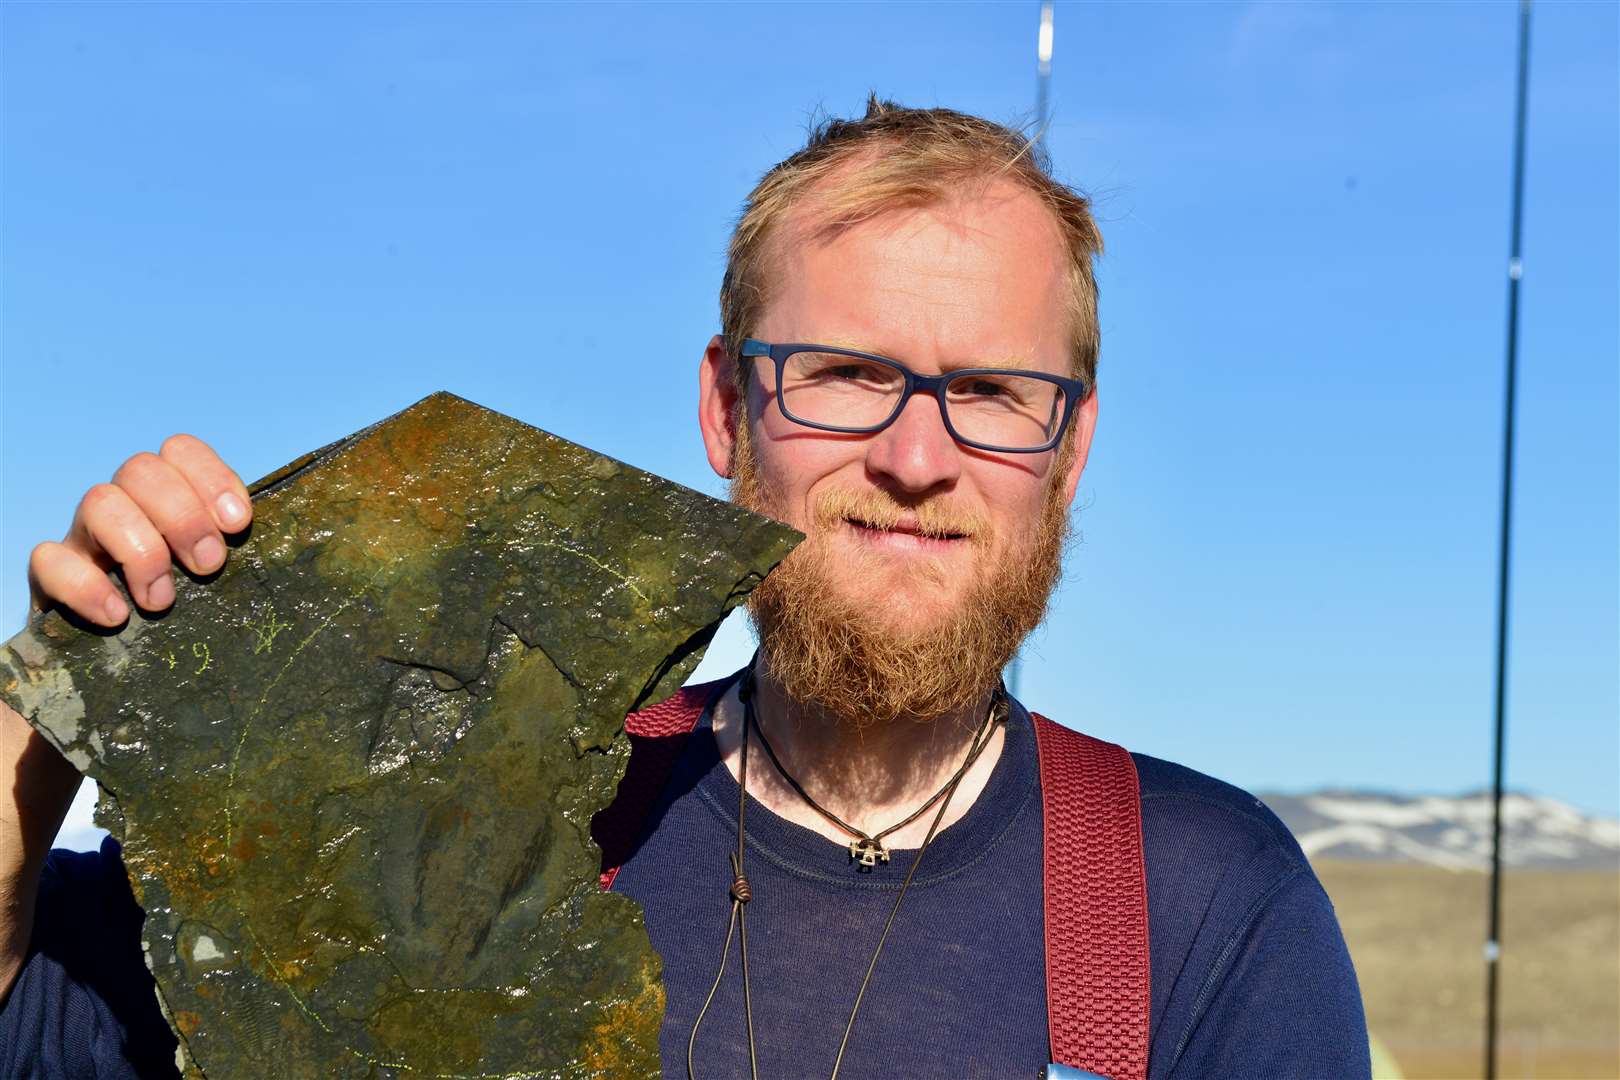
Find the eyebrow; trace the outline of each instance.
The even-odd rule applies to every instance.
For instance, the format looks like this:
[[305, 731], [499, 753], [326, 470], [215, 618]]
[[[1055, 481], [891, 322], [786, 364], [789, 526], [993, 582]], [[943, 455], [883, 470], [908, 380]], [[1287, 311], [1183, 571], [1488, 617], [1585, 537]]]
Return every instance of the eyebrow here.
[[[941, 366], [942, 373], [970, 368], [982, 368], [1024, 370], [1033, 366], [1028, 357], [1010, 356], [987, 362], [982, 360], [957, 363], [946, 363]], [[909, 365], [908, 361], [887, 351], [853, 339], [837, 337], [832, 337], [806, 343], [817, 344], [885, 357]]]

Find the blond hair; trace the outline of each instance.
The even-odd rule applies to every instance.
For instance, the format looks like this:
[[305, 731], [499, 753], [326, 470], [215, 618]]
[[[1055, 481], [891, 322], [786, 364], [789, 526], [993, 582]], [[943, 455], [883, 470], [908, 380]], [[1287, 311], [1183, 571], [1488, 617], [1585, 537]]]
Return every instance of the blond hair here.
[[[748, 197], [730, 243], [720, 299], [723, 344], [732, 358], [753, 330], [770, 299], [775, 240], [791, 210], [804, 205], [808, 194], [816, 189], [814, 234], [836, 231], [895, 208], [928, 206], [945, 200], [971, 183], [1007, 178], [1036, 194], [1051, 209], [1069, 255], [1069, 332], [1072, 372], [1094, 386], [1099, 344], [1096, 284], [1091, 263], [1103, 246], [1087, 198], [1052, 178], [1049, 163], [1039, 144], [1017, 130], [949, 109], [912, 109], [873, 96], [860, 120], [829, 118], [815, 126], [806, 145], [766, 173]], [[745, 383], [748, 365], [739, 365], [739, 383]], [[822, 184], [839, 171], [836, 183]]]

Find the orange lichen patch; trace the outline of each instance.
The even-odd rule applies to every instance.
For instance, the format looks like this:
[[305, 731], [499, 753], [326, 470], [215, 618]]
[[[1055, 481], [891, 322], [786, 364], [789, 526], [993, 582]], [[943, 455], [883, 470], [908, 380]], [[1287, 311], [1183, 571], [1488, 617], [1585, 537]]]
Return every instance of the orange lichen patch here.
[[[124, 853], [126, 864], [132, 872], [132, 882], [155, 878], [169, 894], [167, 903], [178, 909], [198, 911], [215, 901], [220, 883], [215, 880], [227, 870], [223, 840], [215, 835], [196, 837], [191, 859], [173, 860], [160, 858], [140, 847], [126, 846]], [[137, 898], [145, 907], [144, 887], [137, 886]]]
[[637, 1063], [644, 1061], [648, 1047], [657, 1047], [658, 1033], [665, 1007], [665, 997], [659, 972], [654, 965], [643, 968], [640, 990], [633, 999], [614, 1002], [602, 1010], [602, 1019], [592, 1027], [591, 1038], [582, 1055], [589, 1076], [620, 1077], [634, 1074]]
[[257, 854], [257, 846], [252, 839], [244, 836], [233, 845], [232, 852], [238, 859], [245, 862], [250, 860]]
[[467, 509], [458, 470], [423, 467], [421, 463], [454, 460], [461, 452], [450, 440], [467, 438], [466, 432], [457, 432], [457, 423], [479, 422], [466, 416], [463, 403], [431, 399], [385, 431], [352, 447], [350, 467], [311, 475], [303, 498], [343, 503], [358, 536], [387, 537], [389, 550], [425, 550], [440, 546], [452, 517], [461, 518]]
[[522, 1006], [501, 992], [465, 989], [452, 993], [417, 993], [393, 999], [377, 1011], [368, 1024], [369, 1033], [387, 1058], [411, 1061], [412, 1067], [428, 1075], [480, 1071], [478, 1067], [485, 1058], [488, 1040], [502, 1018], [520, 1010]]
[[202, 1023], [202, 1018], [198, 1013], [190, 1011], [178, 1011], [173, 1016], [174, 1024], [183, 1036], [189, 1036], [195, 1032]]

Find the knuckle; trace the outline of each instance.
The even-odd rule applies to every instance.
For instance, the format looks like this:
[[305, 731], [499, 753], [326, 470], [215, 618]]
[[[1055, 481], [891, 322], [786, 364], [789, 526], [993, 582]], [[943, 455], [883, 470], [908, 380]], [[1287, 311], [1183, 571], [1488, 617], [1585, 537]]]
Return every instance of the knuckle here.
[[57, 554], [56, 550], [60, 545], [50, 541], [46, 541], [38, 544], [31, 550], [29, 558], [29, 568], [31, 573], [37, 574], [46, 569], [56, 560]]
[[160, 469], [163, 463], [161, 458], [149, 451], [143, 451], [132, 456], [125, 461], [114, 476], [114, 483], [123, 486], [132, 482], [139, 483], [149, 479]]
[[30, 554], [29, 573], [33, 586], [40, 593], [54, 600], [61, 600], [84, 591], [94, 585], [92, 577], [95, 568], [83, 560], [74, 558], [72, 552], [59, 543], [44, 542], [37, 545]]
[[196, 540], [208, 534], [216, 531], [212, 517], [202, 507], [195, 506], [180, 513], [169, 523], [169, 527], [166, 531], [172, 539], [177, 538]]
[[111, 507], [122, 503], [124, 496], [122, 489], [114, 483], [100, 483], [91, 487], [86, 493], [81, 501], [81, 506], [86, 514], [93, 515], [102, 513]]
[[145, 521], [123, 532], [113, 542], [116, 548], [110, 554], [125, 566], [144, 566], [169, 562], [169, 547], [164, 538], [149, 521]]
[[168, 459], [192, 456], [197, 450], [205, 447], [201, 440], [194, 436], [186, 433], [176, 433], [164, 440], [159, 451], [159, 456]]

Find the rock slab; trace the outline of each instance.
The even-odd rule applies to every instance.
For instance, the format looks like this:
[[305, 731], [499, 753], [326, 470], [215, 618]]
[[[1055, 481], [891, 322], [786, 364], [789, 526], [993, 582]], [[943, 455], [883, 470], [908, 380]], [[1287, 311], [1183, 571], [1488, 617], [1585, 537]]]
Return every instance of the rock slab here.
[[173, 611], [103, 634], [48, 614], [0, 649], [0, 695], [101, 786], [98, 820], [119, 840], [144, 921], [143, 944], [188, 1074], [215, 1077], [554, 1077], [659, 1075], [657, 1036], [664, 1004], [659, 965], [633, 901], [599, 891], [589, 818], [611, 801], [628, 754], [623, 715], [678, 689], [722, 619], [800, 539], [787, 527], [653, 476], [443, 392], [293, 464], [254, 485], [255, 525], [212, 581], [180, 580]]

